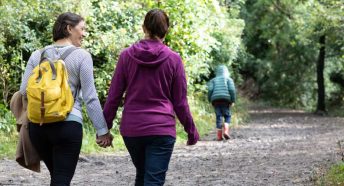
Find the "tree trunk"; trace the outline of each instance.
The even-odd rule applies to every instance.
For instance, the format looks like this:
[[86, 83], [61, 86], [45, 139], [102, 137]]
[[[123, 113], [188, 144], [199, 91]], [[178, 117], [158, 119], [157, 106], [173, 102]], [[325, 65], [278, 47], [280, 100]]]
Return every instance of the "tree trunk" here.
[[324, 72], [325, 54], [325, 35], [322, 35], [319, 40], [320, 47], [318, 59], [317, 64], [317, 77], [318, 93], [318, 97], [317, 108], [316, 112], [319, 113], [326, 113], [325, 102], [325, 95], [324, 76]]

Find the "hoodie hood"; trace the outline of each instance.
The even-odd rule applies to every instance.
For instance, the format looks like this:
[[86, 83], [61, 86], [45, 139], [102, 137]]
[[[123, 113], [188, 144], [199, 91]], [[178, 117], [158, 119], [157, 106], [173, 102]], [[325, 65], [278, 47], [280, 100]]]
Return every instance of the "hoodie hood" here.
[[144, 66], [150, 67], [154, 67], [159, 65], [164, 62], [166, 58], [167, 58], [169, 53], [167, 51], [170, 49], [158, 40], [152, 40], [148, 39], [150, 40], [142, 40], [134, 44], [128, 49], [128, 53], [131, 58], [138, 64]]
[[221, 65], [217, 67], [216, 72], [216, 77], [220, 76], [229, 77], [229, 72], [227, 67], [223, 65]]

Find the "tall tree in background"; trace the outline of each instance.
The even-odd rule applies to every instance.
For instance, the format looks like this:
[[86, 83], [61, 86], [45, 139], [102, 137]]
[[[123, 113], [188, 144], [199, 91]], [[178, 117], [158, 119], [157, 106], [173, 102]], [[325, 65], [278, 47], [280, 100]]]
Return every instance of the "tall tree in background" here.
[[316, 112], [320, 113], [322, 112], [326, 112], [325, 99], [325, 94], [324, 75], [325, 56], [325, 43], [326, 35], [321, 35], [319, 41], [320, 48], [319, 50], [319, 54], [317, 62], [317, 76], [318, 94], [317, 107]]
[[326, 106], [325, 102], [326, 98], [326, 87], [324, 73], [326, 66], [327, 56], [336, 56], [337, 60], [343, 60], [342, 55], [344, 41], [342, 33], [344, 29], [344, 12], [343, 14], [344, 5], [343, 1], [322, 0], [320, 1], [309, 1], [309, 3], [305, 4], [307, 9], [313, 10], [309, 12], [311, 15], [307, 21], [310, 26], [311, 24], [310, 30], [311, 28], [310, 36], [314, 36], [314, 38], [318, 38], [318, 48], [317, 71], [317, 102], [316, 113], [322, 114], [326, 112]]

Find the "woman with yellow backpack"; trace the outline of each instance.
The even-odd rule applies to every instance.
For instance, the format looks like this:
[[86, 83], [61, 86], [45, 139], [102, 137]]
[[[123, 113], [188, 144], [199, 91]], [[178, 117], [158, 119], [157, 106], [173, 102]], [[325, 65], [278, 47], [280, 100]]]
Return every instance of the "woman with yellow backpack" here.
[[51, 180], [50, 185], [69, 185], [73, 177], [79, 157], [82, 141], [82, 99], [86, 104], [87, 112], [97, 132], [97, 142], [100, 146], [105, 147], [111, 145], [113, 137], [109, 132], [96, 91], [94, 84], [93, 69], [93, 62], [90, 53], [80, 47], [85, 36], [85, 21], [81, 16], [68, 12], [58, 16], [53, 28], [53, 37], [54, 43], [32, 53], [27, 64], [20, 88], [20, 91], [23, 96], [27, 96], [28, 102], [29, 134], [31, 142], [36, 149], [40, 157], [44, 162], [50, 172]]

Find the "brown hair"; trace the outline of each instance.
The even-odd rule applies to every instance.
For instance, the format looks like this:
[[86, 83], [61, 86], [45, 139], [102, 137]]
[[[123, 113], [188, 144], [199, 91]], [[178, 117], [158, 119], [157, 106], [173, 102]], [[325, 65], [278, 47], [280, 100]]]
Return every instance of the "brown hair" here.
[[60, 14], [54, 24], [53, 29], [53, 40], [55, 41], [65, 38], [69, 36], [69, 33], [67, 29], [67, 25], [69, 25], [72, 27], [74, 27], [84, 20], [84, 18], [79, 15], [69, 12], [64, 13]]
[[146, 14], [144, 22], [144, 26], [150, 36], [150, 37], [154, 38], [155, 37], [164, 38], [168, 31], [170, 25], [169, 24], [169, 18], [166, 13], [162, 10], [158, 9], [152, 9]]

